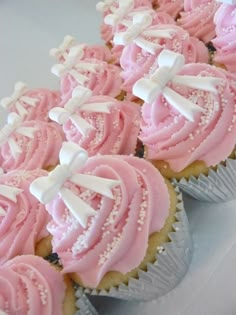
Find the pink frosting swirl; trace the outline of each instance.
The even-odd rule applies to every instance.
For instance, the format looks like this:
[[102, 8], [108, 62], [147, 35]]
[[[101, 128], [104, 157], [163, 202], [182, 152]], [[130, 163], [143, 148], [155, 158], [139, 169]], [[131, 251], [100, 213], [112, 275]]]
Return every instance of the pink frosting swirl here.
[[232, 5], [222, 4], [217, 11], [214, 18], [214, 22], [216, 26], [216, 38], [211, 41], [216, 49], [216, 52], [214, 56], [214, 62], [225, 65], [229, 71], [236, 72], [236, 65], [235, 61], [236, 49], [236, 5]]
[[36, 128], [33, 138], [28, 137], [18, 133], [15, 131], [10, 135], [10, 139], [15, 141], [19, 146], [21, 148], [21, 152], [15, 158], [13, 155], [8, 142], [6, 142], [0, 146], [0, 164], [5, 172], [16, 169], [32, 170], [38, 168], [42, 168], [46, 169], [47, 167], [56, 165], [58, 161], [58, 156], [62, 143], [64, 139], [64, 135], [61, 126], [53, 122], [33, 121], [26, 121], [21, 124], [22, 129], [24, 127]]
[[92, 206], [97, 212], [96, 216], [90, 217], [87, 228], [83, 229], [66, 208], [62, 200], [58, 198], [46, 206], [52, 217], [52, 222], [47, 226], [53, 237], [53, 249], [60, 255], [64, 267], [63, 272], [75, 272], [80, 276], [85, 286], [96, 287], [104, 275], [111, 270], [126, 273], [139, 265], [144, 257], [148, 244], [148, 239], [151, 233], [161, 230], [167, 217], [170, 204], [168, 190], [163, 178], [157, 170], [148, 161], [131, 156], [97, 156], [89, 159], [80, 172], [111, 179], [120, 180], [120, 185], [113, 188], [114, 200], [108, 198], [79, 187], [73, 186], [73, 192]]
[[152, 26], [151, 29], [162, 30], [169, 29], [173, 30], [173, 34], [171, 39], [159, 39], [151, 38], [151, 40], [156, 42], [161, 45], [161, 48], [157, 50], [156, 54], [152, 55], [139, 47], [135, 44], [131, 44], [125, 47], [120, 60], [120, 64], [123, 70], [121, 76], [125, 80], [121, 88], [127, 92], [132, 92], [132, 89], [135, 82], [146, 74], [153, 71], [153, 68], [156, 68], [156, 63], [157, 57], [163, 49], [167, 49], [185, 55], [185, 63], [200, 62], [208, 62], [208, 51], [204, 44], [197, 39], [189, 36], [188, 32], [184, 30], [180, 27], [175, 25], [167, 24], [162, 24], [164, 25]]
[[6, 212], [0, 216], [0, 236], [1, 240], [0, 245], [0, 265], [12, 258], [18, 255], [27, 254], [35, 254], [35, 247], [38, 242], [49, 235], [46, 226], [49, 221], [49, 216], [44, 205], [40, 204], [37, 199], [30, 194], [29, 187], [33, 180], [40, 176], [44, 176], [48, 173], [42, 170], [28, 171], [24, 171], [13, 171], [3, 175], [0, 178], [0, 185], [4, 185], [19, 188], [23, 190], [17, 196], [16, 202], [13, 201], [4, 196], [0, 193], [0, 207]]
[[183, 8], [183, 0], [158, 0], [158, 5], [157, 12], [165, 12], [174, 18], [177, 18], [179, 14], [179, 13]]
[[47, 315], [52, 314], [63, 315], [62, 308], [65, 292], [65, 285], [61, 276], [49, 263], [41, 258], [31, 255], [25, 255], [16, 257], [0, 267], [0, 309], [7, 313], [5, 314], [30, 315], [32, 314], [37, 315]]
[[197, 76], [217, 77], [222, 79], [220, 84], [217, 87], [217, 94], [178, 85], [168, 84], [181, 95], [190, 100], [204, 109], [203, 113], [197, 113], [193, 122], [188, 120], [178, 112], [160, 95], [152, 105], [145, 103], [142, 109], [143, 123], [142, 121], [140, 138], [148, 148], [148, 159], [163, 160], [169, 163], [172, 170], [179, 172], [195, 161], [204, 161], [207, 166], [214, 166], [221, 161], [226, 159], [231, 153], [235, 146], [236, 124], [236, 77], [227, 72], [222, 69], [203, 64], [190, 64], [185, 66], [178, 74]]
[[[49, 121], [48, 115], [48, 111], [54, 107], [58, 106], [58, 105], [60, 101], [60, 93], [57, 91], [52, 91], [48, 89], [38, 88], [40, 89], [35, 89], [26, 91], [23, 96], [26, 96], [35, 99], [37, 102], [35, 106], [32, 106], [28, 104], [21, 100], [17, 100], [25, 110], [26, 109], [27, 113], [24, 117], [24, 120], [34, 120]], [[17, 109], [15, 103], [14, 103], [7, 109], [11, 112], [16, 112], [20, 114]]]
[[177, 24], [187, 30], [191, 36], [197, 37], [205, 43], [207, 43], [212, 40], [215, 36], [215, 26], [213, 20], [215, 13], [219, 7], [221, 3], [218, 3], [214, 0], [206, 0], [196, 1], [188, 0], [184, 2], [184, 11], [180, 13], [180, 17], [177, 21]]
[[[83, 85], [93, 91], [93, 95], [109, 95], [107, 96], [115, 97], [119, 95], [121, 91], [122, 80], [120, 76], [120, 67], [101, 61], [92, 59], [84, 59], [85, 62], [92, 63], [97, 65], [97, 70], [94, 72], [85, 71], [81, 71], [82, 74], [87, 76], [88, 81]], [[62, 102], [61, 106], [71, 98], [72, 92], [75, 87], [78, 86], [78, 82], [69, 74], [62, 77], [61, 82], [61, 88]]]
[[88, 151], [89, 157], [98, 154], [130, 154], [134, 153], [137, 141], [137, 137], [139, 132], [140, 114], [140, 107], [133, 103], [126, 101], [120, 102], [110, 97], [104, 96], [92, 96], [86, 104], [94, 103], [111, 102], [114, 104], [110, 108], [110, 114], [103, 113], [87, 112], [82, 112], [81, 115], [94, 129], [89, 130], [84, 137], [70, 120], [63, 126], [66, 138], [69, 141], [75, 142]]

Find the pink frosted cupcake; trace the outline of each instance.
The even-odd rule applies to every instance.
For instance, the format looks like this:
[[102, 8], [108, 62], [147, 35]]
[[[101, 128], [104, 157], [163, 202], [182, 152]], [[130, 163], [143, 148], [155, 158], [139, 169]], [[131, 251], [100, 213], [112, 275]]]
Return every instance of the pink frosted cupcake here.
[[62, 103], [65, 104], [71, 97], [74, 88], [78, 86], [83, 86], [88, 88], [93, 91], [93, 95], [107, 95], [113, 97], [119, 97], [121, 94], [121, 88], [122, 80], [120, 76], [120, 68], [116, 66], [100, 60], [90, 59], [84, 59], [84, 53], [80, 46], [75, 46], [70, 49], [68, 56], [64, 63], [57, 64], [52, 67], [52, 73], [60, 78], [61, 92]]
[[72, 97], [66, 104], [64, 108], [54, 108], [49, 113], [50, 118], [63, 125], [63, 129], [65, 133], [65, 137], [69, 141], [75, 142], [88, 151], [89, 157], [98, 154], [133, 154], [135, 151], [139, 130], [140, 116], [140, 107], [134, 103], [127, 101], [118, 101], [115, 99], [108, 96], [92, 96], [92, 91], [86, 88], [78, 87], [73, 90]]
[[181, 197], [150, 163], [142, 159], [130, 156], [95, 156], [87, 159], [87, 153], [76, 145], [72, 143], [65, 143], [60, 153], [60, 165], [46, 177], [39, 178], [32, 183], [30, 190], [41, 202], [45, 203], [52, 220], [48, 227], [53, 236], [53, 250], [58, 253], [63, 265], [63, 274], [69, 273], [73, 279], [96, 294], [106, 295], [131, 300], [146, 300], [155, 298], [166, 293], [180, 281], [188, 268], [192, 252], [187, 221], [183, 208]]
[[121, 56], [120, 63], [123, 70], [121, 75], [124, 80], [122, 87], [122, 89], [131, 94], [134, 83], [140, 78], [156, 69], [156, 59], [163, 49], [168, 49], [178, 53], [182, 53], [185, 57], [187, 63], [194, 62], [204, 62], [208, 63], [208, 51], [204, 44], [197, 39], [189, 36], [188, 32], [176, 25], [166, 24], [151, 26], [151, 15], [136, 15], [133, 21], [133, 25], [125, 32], [117, 33], [114, 38], [114, 43], [126, 45]]
[[34, 254], [45, 257], [51, 253], [51, 239], [46, 227], [50, 218], [44, 206], [33, 196], [29, 193], [29, 187], [33, 180], [39, 177], [47, 175], [47, 172], [42, 170], [26, 171], [18, 171], [16, 170], [0, 176], [0, 235], [1, 239], [0, 246], [0, 265], [1, 265], [8, 260], [18, 255], [29, 254]]
[[190, 0], [184, 0], [184, 11], [180, 12], [180, 16], [177, 21], [178, 26], [179, 25], [189, 32], [190, 35], [195, 37], [201, 40], [205, 43], [210, 42], [215, 36], [215, 26], [213, 20], [216, 12], [220, 5], [217, 1], [213, 0], [203, 0], [199, 1], [199, 0], [194, 1]]
[[48, 89], [37, 89], [29, 90], [25, 84], [21, 82], [17, 82], [12, 96], [1, 99], [1, 106], [11, 112], [15, 112], [26, 120], [34, 120], [49, 121], [48, 115], [48, 111], [55, 106], [59, 106], [60, 98], [60, 93], [56, 91], [52, 91]]
[[62, 43], [56, 48], [52, 48], [49, 53], [52, 57], [56, 58], [58, 62], [65, 62], [68, 56], [68, 54], [71, 48], [76, 46], [81, 48], [83, 51], [84, 55], [84, 59], [86, 58], [91, 59], [95, 59], [108, 62], [111, 61], [111, 53], [108, 47], [101, 45], [91, 45], [83, 43], [82, 44], [78, 44], [75, 38], [69, 35], [65, 36]]
[[10, 113], [8, 117], [8, 122], [0, 131], [0, 164], [5, 173], [16, 169], [32, 170], [38, 168], [46, 169], [57, 164], [58, 160], [58, 154], [63, 141], [64, 141], [64, 135], [60, 126], [53, 122], [46, 122], [37, 120], [25, 121], [15, 113]]
[[166, 177], [172, 179], [186, 192], [198, 199], [212, 201], [224, 201], [235, 198], [236, 172], [235, 147], [236, 141], [236, 77], [222, 69], [204, 64], [192, 64], [184, 65], [184, 57], [169, 51], [163, 51], [158, 60], [159, 68], [151, 77], [139, 80], [135, 85], [133, 90], [134, 94], [145, 100], [142, 110], [142, 121], [140, 138], [145, 146], [146, 156], [161, 172]]
[[213, 56], [213, 62], [217, 65], [223, 66], [228, 70], [232, 72], [236, 73], [236, 64], [235, 60], [236, 52], [236, 3], [231, 5], [226, 3], [221, 5], [217, 11], [214, 17], [214, 22], [216, 26], [215, 28], [216, 34], [216, 38], [211, 41], [216, 50], [215, 54]]

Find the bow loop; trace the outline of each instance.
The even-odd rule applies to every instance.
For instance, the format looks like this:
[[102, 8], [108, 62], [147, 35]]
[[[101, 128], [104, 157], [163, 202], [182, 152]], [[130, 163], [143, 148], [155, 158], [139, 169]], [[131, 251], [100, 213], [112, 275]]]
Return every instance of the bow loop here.
[[220, 83], [221, 79], [220, 78], [204, 77], [194, 77], [190, 76], [178, 75], [176, 74], [180, 71], [184, 64], [184, 56], [173, 52], [168, 50], [164, 50], [159, 54], [158, 60], [159, 68], [148, 78], [142, 78], [136, 82], [133, 88], [133, 93], [137, 96], [144, 100], [145, 102], [152, 103], [155, 101], [156, 97], [162, 93], [168, 102], [184, 116], [191, 121], [195, 120], [194, 119], [194, 114], [197, 112], [202, 112], [203, 108], [191, 102], [187, 99], [177, 93], [167, 86], [168, 82], [173, 82], [177, 84], [184, 85], [193, 88], [201, 89], [207, 91], [217, 93], [216, 85]]
[[61, 57], [67, 58], [69, 49], [75, 45], [76, 43], [76, 42], [75, 38], [69, 35], [68, 35], [64, 37], [63, 41], [59, 46], [58, 48], [54, 48], [50, 49], [49, 54], [49, 55], [58, 59], [59, 61]]
[[115, 10], [112, 14], [108, 14], [104, 19], [104, 23], [108, 25], [115, 26], [120, 23], [121, 23], [123, 19], [127, 16], [129, 12], [134, 6], [134, 1], [132, 0], [124, 0], [126, 1], [119, 0], [119, 8]]
[[104, 0], [103, 2], [101, 1], [96, 4], [96, 10], [100, 12], [105, 12], [105, 11], [110, 9], [113, 3], [117, 1], [115, 0]]
[[72, 214], [79, 222], [84, 227], [86, 227], [88, 217], [97, 214], [95, 210], [78, 196], [73, 193], [69, 188], [65, 188], [64, 184], [67, 180], [78, 185], [109, 197], [113, 197], [111, 189], [115, 186], [119, 184], [119, 181], [103, 178], [99, 178], [95, 176], [84, 174], [80, 174], [79, 172], [81, 168], [86, 162], [88, 158], [87, 152], [76, 144], [69, 142], [65, 142], [62, 147], [59, 155], [60, 163], [48, 176], [39, 178], [33, 181], [30, 187], [30, 192], [43, 203], [48, 203], [52, 201], [58, 193]]

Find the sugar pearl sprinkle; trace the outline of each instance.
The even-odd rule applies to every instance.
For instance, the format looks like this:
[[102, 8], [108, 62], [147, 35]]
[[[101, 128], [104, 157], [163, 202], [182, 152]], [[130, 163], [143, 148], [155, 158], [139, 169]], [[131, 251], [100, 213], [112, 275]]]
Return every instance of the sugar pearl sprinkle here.
[[100, 266], [104, 264], [109, 258], [117, 245], [119, 242], [121, 238], [121, 233], [118, 233], [117, 236], [114, 236], [111, 243], [108, 243], [106, 249], [103, 253], [99, 255], [99, 259], [98, 264]]

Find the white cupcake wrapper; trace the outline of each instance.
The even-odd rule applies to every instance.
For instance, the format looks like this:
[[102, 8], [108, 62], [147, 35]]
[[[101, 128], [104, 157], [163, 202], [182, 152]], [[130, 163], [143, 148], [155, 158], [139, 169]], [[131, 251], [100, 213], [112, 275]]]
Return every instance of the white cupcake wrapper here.
[[210, 169], [208, 175], [201, 174], [198, 178], [192, 176], [188, 179], [182, 178], [179, 180], [173, 179], [172, 183], [180, 188], [184, 192], [189, 195], [198, 200], [212, 202], [219, 202], [228, 201], [236, 198], [236, 160], [232, 159], [227, 159], [225, 165], [219, 164], [216, 170]]
[[176, 216], [177, 221], [173, 225], [174, 231], [169, 233], [169, 237], [171, 241], [163, 244], [162, 247], [157, 249], [156, 258], [158, 259], [152, 264], [148, 264], [147, 271], [139, 270], [139, 279], [130, 278], [128, 285], [122, 284], [117, 287], [112, 287], [109, 291], [101, 290], [102, 291], [86, 289], [84, 291], [93, 295], [107, 296], [129, 300], [150, 300], [155, 299], [165, 294], [175, 287], [182, 279], [187, 271], [191, 261], [193, 250], [193, 245], [189, 230], [188, 220], [184, 208], [181, 194], [179, 191], [178, 187], [175, 187], [178, 202]]
[[77, 298], [76, 305], [76, 306], [79, 310], [74, 314], [76, 315], [98, 315], [98, 313], [93, 306], [87, 297], [80, 288], [78, 288], [75, 294]]

